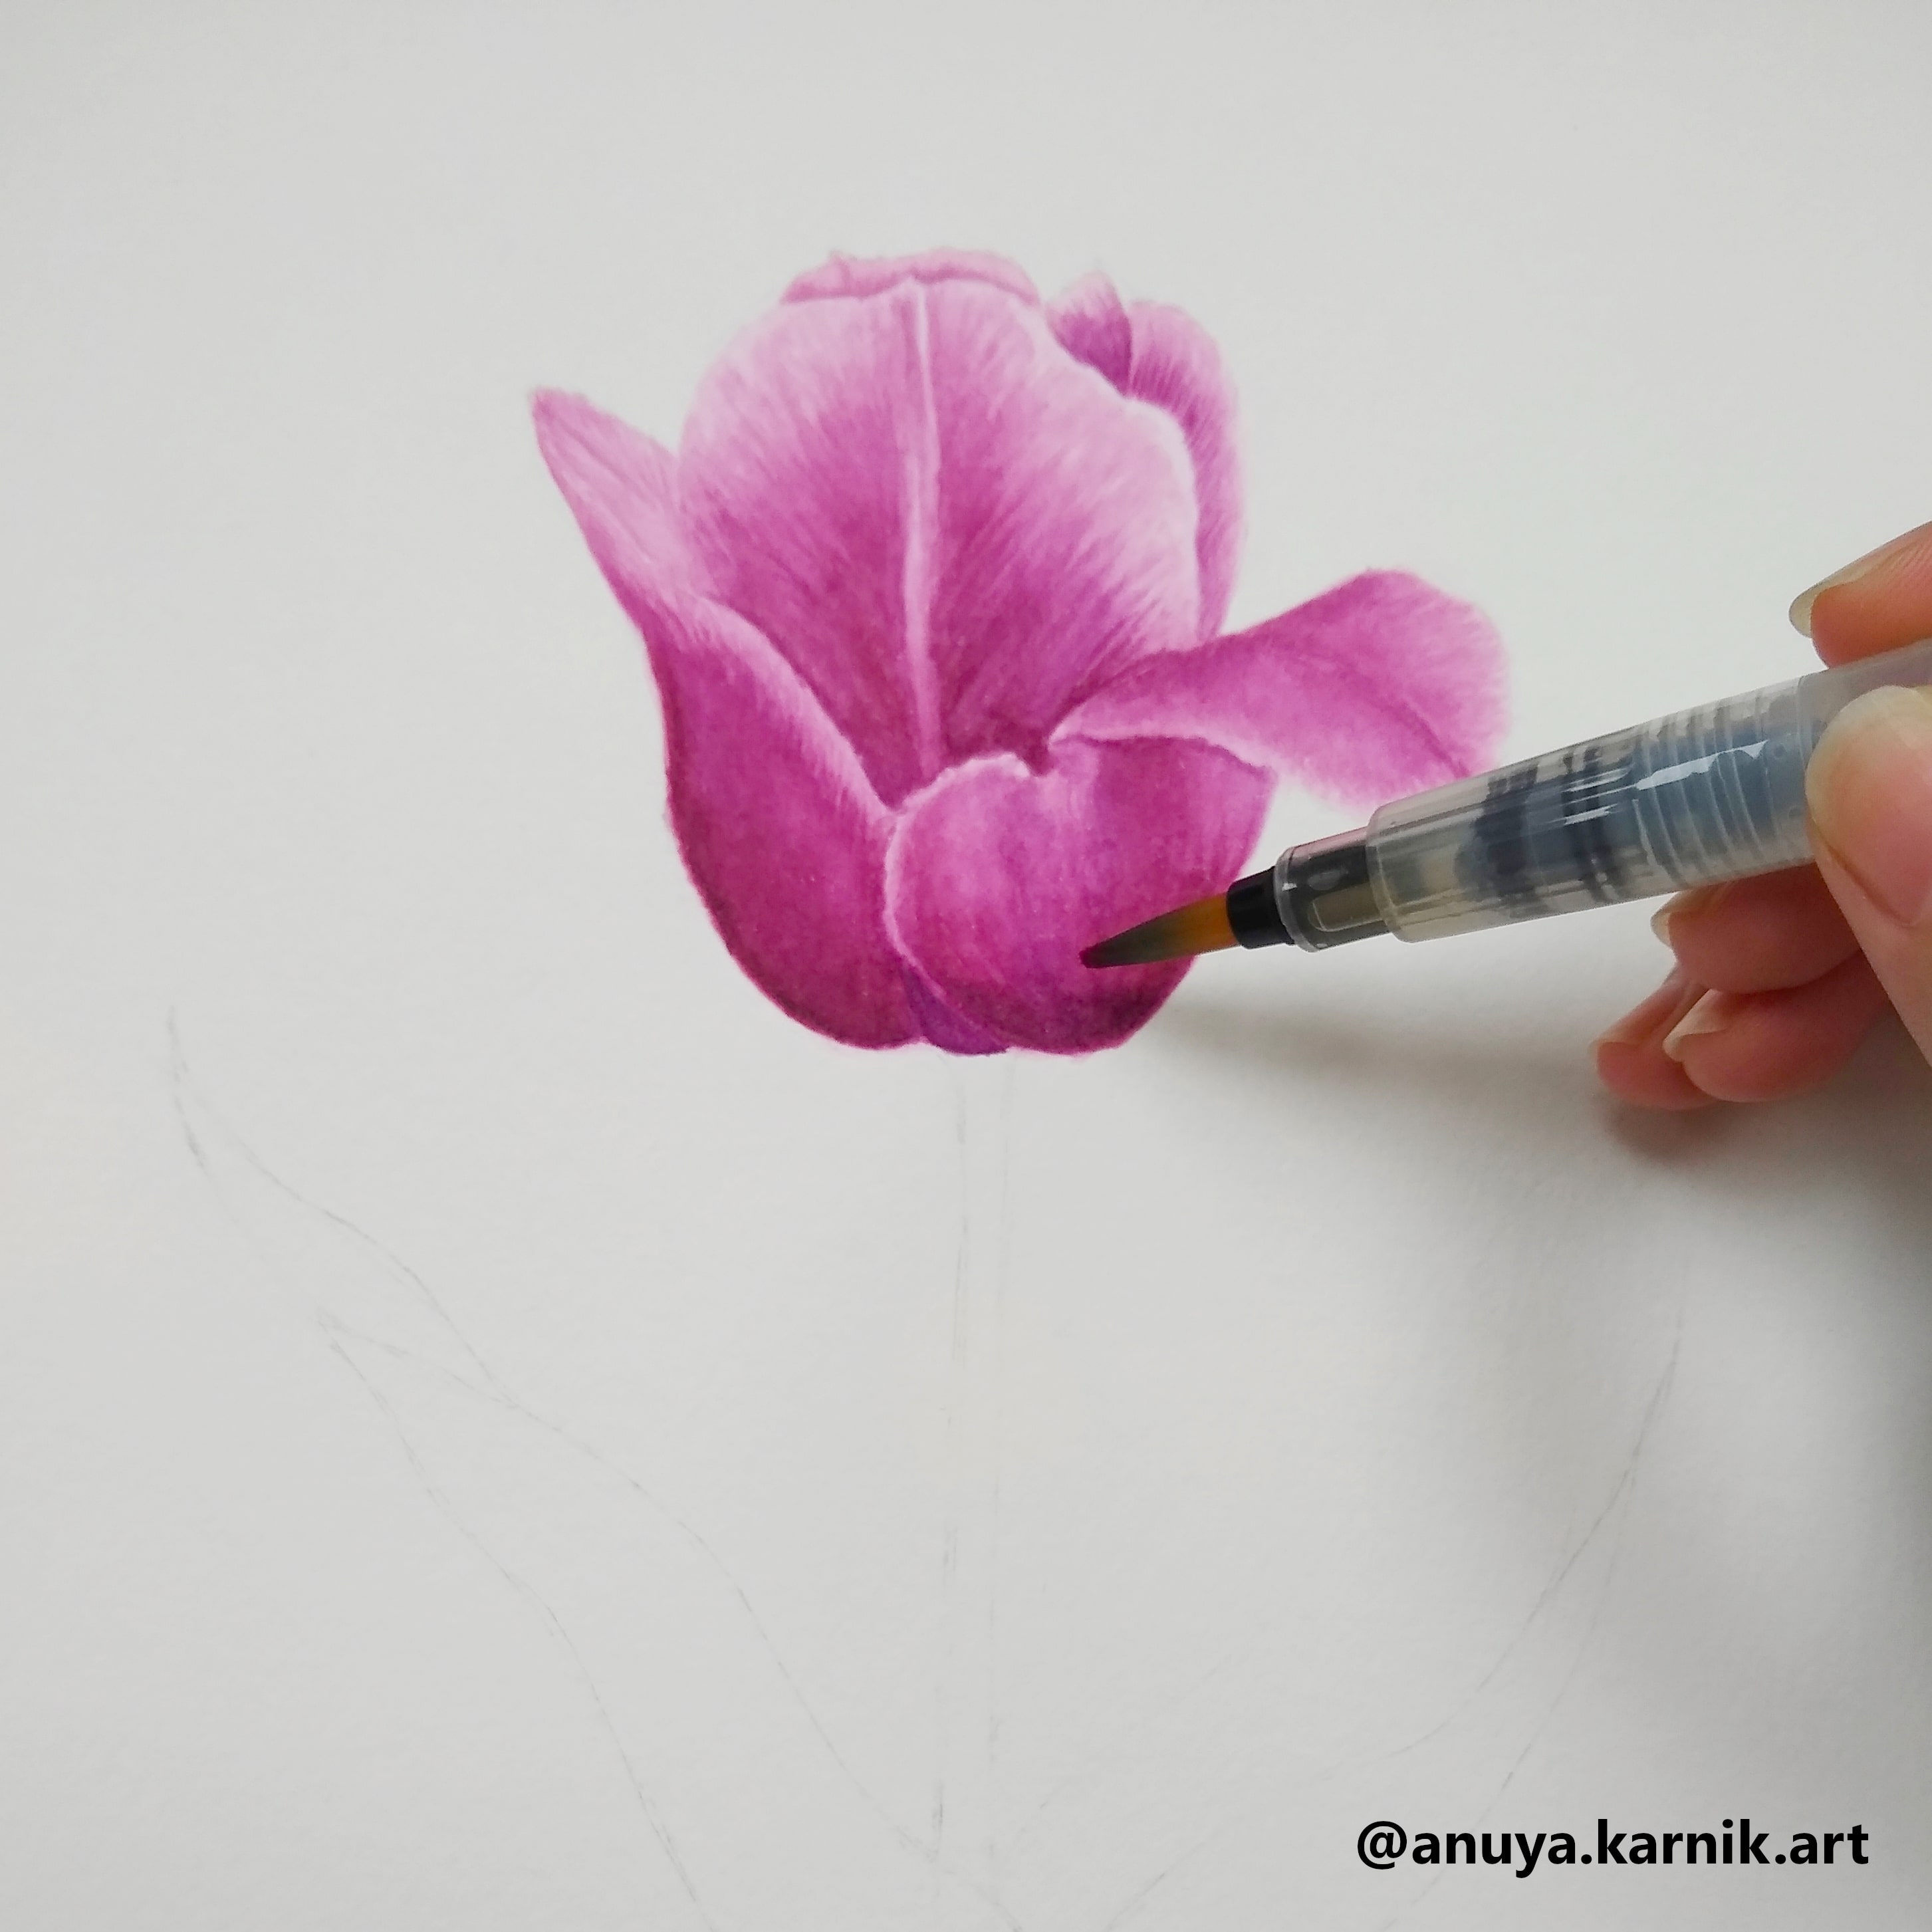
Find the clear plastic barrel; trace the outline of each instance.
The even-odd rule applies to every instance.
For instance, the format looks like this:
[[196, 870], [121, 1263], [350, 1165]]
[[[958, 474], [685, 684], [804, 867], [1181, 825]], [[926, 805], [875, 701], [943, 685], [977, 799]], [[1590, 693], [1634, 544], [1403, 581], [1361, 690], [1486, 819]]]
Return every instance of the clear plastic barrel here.
[[1932, 686], [1932, 639], [1876, 658], [1672, 716], [1384, 806], [1366, 831], [1373, 893], [1390, 929], [1408, 940], [1434, 938], [1604, 904], [1634, 900], [1800, 864], [1810, 860], [1804, 771], [1826, 723], [1856, 695], [1882, 686]]

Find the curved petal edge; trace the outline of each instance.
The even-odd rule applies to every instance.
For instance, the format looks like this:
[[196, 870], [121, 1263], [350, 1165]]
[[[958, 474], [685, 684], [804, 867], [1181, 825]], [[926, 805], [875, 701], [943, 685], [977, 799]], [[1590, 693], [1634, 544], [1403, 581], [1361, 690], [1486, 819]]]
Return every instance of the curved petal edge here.
[[1200, 582], [1200, 637], [1214, 636], [1225, 617], [1238, 561], [1242, 532], [1242, 494], [1233, 385], [1212, 338], [1179, 308], [1147, 302], [1124, 305], [1110, 280], [1096, 272], [1075, 281], [1048, 304], [1045, 314], [1054, 335], [1068, 352], [1103, 376], [1124, 397], [1157, 408], [1175, 421], [1186, 442], [1194, 475], [1196, 509], [1196, 552]]
[[930, 284], [958, 279], [988, 283], [1036, 307], [1040, 298], [1031, 280], [1014, 264], [998, 256], [983, 251], [944, 248], [902, 257], [866, 258], [833, 254], [824, 263], [794, 278], [780, 299], [785, 303], [868, 296], [908, 280]]
[[1078, 953], [1100, 938], [1228, 884], [1252, 849], [1272, 784], [1268, 774], [1210, 744], [1153, 739], [1106, 742], [1074, 739], [1057, 742], [1049, 767], [1037, 773], [1010, 754], [991, 757], [952, 770], [904, 810], [886, 857], [889, 926], [901, 950], [956, 1011], [988, 1033], [1017, 1046], [1059, 1054], [1083, 1053], [1120, 1043], [1146, 1022], [1180, 982], [1187, 962], [1109, 969], [1084, 967]]
[[797, 675], [752, 625], [699, 592], [676, 526], [674, 464], [662, 447], [578, 398], [543, 395], [535, 408], [542, 451], [601, 569], [644, 637], [662, 704], [670, 817], [686, 865], [726, 946], [745, 972], [782, 1010], [814, 1030], [852, 1045], [881, 1048], [926, 1036], [908, 997], [904, 964], [885, 931], [882, 879], [892, 823], [852, 752]]
[[1072, 711], [1061, 730], [1084, 738], [1136, 739], [1161, 734], [1199, 739], [1354, 808], [1470, 774], [1492, 762], [1505, 724], [1504, 662], [1499, 638], [1482, 612], [1403, 572], [1367, 572], [1261, 625], [1186, 651], [1145, 660]]

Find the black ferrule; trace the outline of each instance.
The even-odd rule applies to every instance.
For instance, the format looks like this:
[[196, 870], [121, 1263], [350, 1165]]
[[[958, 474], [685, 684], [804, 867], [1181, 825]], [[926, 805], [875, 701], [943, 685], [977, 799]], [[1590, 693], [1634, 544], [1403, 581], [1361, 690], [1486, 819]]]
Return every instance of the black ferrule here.
[[1226, 892], [1226, 907], [1229, 923], [1238, 943], [1245, 948], [1254, 949], [1288, 943], [1291, 935], [1281, 920], [1272, 868], [1239, 879]]

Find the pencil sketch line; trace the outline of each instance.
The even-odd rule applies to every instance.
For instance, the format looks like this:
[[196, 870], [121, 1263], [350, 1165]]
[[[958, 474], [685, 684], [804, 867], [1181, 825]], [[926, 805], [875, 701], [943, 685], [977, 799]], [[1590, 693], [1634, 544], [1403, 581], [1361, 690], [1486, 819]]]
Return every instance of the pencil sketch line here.
[[[528, 1582], [515, 1574], [467, 1523], [425, 1466], [392, 1405], [343, 1345], [347, 1336], [377, 1348], [393, 1358], [434, 1370], [466, 1392], [514, 1409], [492, 1375], [492, 1394], [481, 1392], [442, 1365], [367, 1334], [317, 1309], [310, 1317], [327, 1346], [361, 1386], [392, 1432], [416, 1483], [440, 1515], [544, 1623], [566, 1655], [618, 1756], [620, 1768], [647, 1826], [710, 1932], [718, 1932], [663, 1818], [650, 1798], [592, 1672], [554, 1609]], [[340, 1214], [311, 1202], [268, 1168], [193, 1086], [172, 1013], [169, 1020], [176, 1054], [172, 1100], [190, 1154], [212, 1191], [222, 1214], [266, 1268], [276, 1272], [275, 1263], [227, 1198], [185, 1103], [188, 1090], [250, 1165], [290, 1199], [322, 1216], [390, 1262], [422, 1288], [425, 1299], [447, 1324], [448, 1318], [418, 1276], [380, 1244]]]
[[[887, 1812], [843, 1755], [786, 1662], [740, 1582], [698, 1529], [656, 1497], [630, 1472], [561, 1424], [519, 1406], [519, 1414], [601, 1467], [659, 1513], [712, 1565], [740, 1606], [811, 1730], [849, 1785], [900, 1844], [928, 1864], [938, 1864], [937, 1852]], [[939, 1868], [970, 1885], [971, 1878], [942, 1865]]]
[[1582, 1558], [1616, 1514], [1619, 1538], [1626, 1502], [1637, 1460], [1642, 1454], [1659, 1402], [1675, 1369], [1675, 1352], [1646, 1408], [1629, 1459], [1588, 1528], [1550, 1576], [1520, 1626], [1480, 1679], [1450, 1710], [1431, 1728], [1406, 1744], [1366, 1761], [1393, 1761], [1423, 1748], [1450, 1728], [1480, 1700], [1539, 1623]]
[[[396, 1359], [435, 1372], [466, 1394], [500, 1406], [546, 1432], [610, 1474], [682, 1537], [702, 1557], [732, 1594], [807, 1725], [848, 1786], [902, 1848], [974, 1892], [1010, 1925], [1018, 1924], [1004, 1904], [970, 1873], [957, 1871], [888, 1811], [846, 1758], [784, 1659], [741, 1582], [703, 1534], [626, 1468], [515, 1395], [474, 1349], [417, 1270], [350, 1219], [304, 1195], [268, 1166], [210, 1102], [191, 1074], [172, 1012], [169, 1025], [175, 1051], [172, 1099], [188, 1149], [227, 1220], [271, 1272], [279, 1272], [277, 1263], [232, 1205], [188, 1107], [188, 1096], [249, 1166], [288, 1198], [359, 1242], [418, 1290], [424, 1304], [488, 1382], [480, 1390], [445, 1364], [366, 1332], [322, 1310], [315, 1314], [318, 1324], [356, 1339]], [[556, 1626], [607, 1723], [610, 1718], [594, 1680], [554, 1611], [492, 1556], [493, 1564]], [[439, 1492], [439, 1505], [471, 1541], [484, 1546]], [[421, 1479], [428, 1473], [404, 1437], [404, 1449]], [[400, 1436], [400, 1423], [386, 1402], [385, 1410]]]
[[424, 1492], [444, 1519], [476, 1551], [519, 1598], [538, 1613], [568, 1658], [616, 1754], [642, 1816], [710, 1932], [719, 1932], [668, 1827], [656, 1806], [590, 1667], [554, 1607], [524, 1578], [514, 1571], [467, 1523], [424, 1464], [391, 1403], [342, 1345], [338, 1325], [324, 1312], [315, 1318], [329, 1348], [352, 1375], [383, 1417]]
[[1570, 1666], [1554, 1697], [1487, 1806], [1479, 1816], [1479, 1822], [1489, 1818], [1550, 1724], [1576, 1678], [1603, 1618], [1618, 1567], [1640, 1468], [1654, 1426], [1666, 1402], [1676, 1373], [1682, 1343], [1685, 1304], [1681, 1300], [1670, 1356], [1647, 1408], [1625, 1467], [1620, 1490], [1624, 1498], [1604, 1576], [1589, 1622]]
[[952, 1731], [951, 1703], [958, 1658], [954, 1609], [962, 1508], [963, 1413], [970, 1395], [968, 1354], [972, 1228], [968, 1096], [962, 1075], [956, 1069], [953, 1081], [956, 1139], [959, 1169], [959, 1214], [950, 1309], [950, 1336], [944, 1432], [947, 1487], [940, 1548], [940, 1577], [941, 1650], [939, 1660], [937, 1757], [931, 1816], [932, 1846], [935, 1858], [944, 1854], [948, 1778]]
[[942, 1624], [936, 1650], [940, 1707], [934, 1820], [938, 1850], [955, 1865], [967, 1864], [989, 1891], [997, 1891], [998, 1820], [993, 1783], [998, 1714], [996, 1549], [1000, 1429], [1000, 1349], [1010, 1064], [984, 1060], [953, 1069], [960, 1195], [959, 1231], [952, 1270], [944, 1402], [946, 1429], [938, 1610]]
[[996, 1234], [994, 1278], [990, 1493], [987, 1530], [986, 1579], [987, 1702], [986, 1748], [988, 1789], [987, 1867], [989, 1881], [997, 1887], [998, 1876], [998, 1754], [1001, 1720], [999, 1698], [998, 1591], [998, 1551], [1004, 1460], [1006, 1309], [1011, 1248], [1011, 1127], [1017, 1066], [1013, 1056], [1005, 1056], [1001, 1064], [998, 1127], [998, 1156]]
[[[1604, 1576], [1590, 1618], [1561, 1683], [1507, 1773], [1474, 1821], [1478, 1827], [1489, 1821], [1574, 1684], [1601, 1622], [1618, 1568], [1637, 1476], [1652, 1430], [1674, 1382], [1682, 1346], [1687, 1298], [1679, 1304], [1670, 1354], [1648, 1402], [1610, 1504], [1597, 1520], [1599, 1526], [1620, 1498], [1622, 1503]], [[1377, 1929], [1377, 1932], [1390, 1932], [1430, 1894], [1444, 1874], [1439, 1870]]]
[[1140, 1910], [1154, 1892], [1174, 1874], [1224, 1834], [1223, 1828], [1217, 1828], [1179, 1854], [1139, 1886], [1098, 1928], [1098, 1932], [1116, 1932]]
[[189, 1145], [206, 1178], [219, 1190], [219, 1184], [184, 1106], [185, 1094], [192, 1091], [196, 1102], [220, 1127], [238, 1153], [271, 1185], [302, 1208], [325, 1220], [373, 1252], [388, 1269], [402, 1276], [434, 1318], [444, 1327], [494, 1390], [508, 1398], [501, 1381], [452, 1320], [424, 1276], [392, 1250], [342, 1214], [302, 1192], [261, 1160], [257, 1154], [214, 1108], [194, 1079], [185, 1058], [176, 1010], [170, 1009], [168, 1017], [174, 1108]]
[[[1516, 1653], [1623, 1502], [1661, 1400], [1676, 1369], [1676, 1342], [1667, 1366], [1646, 1406], [1629, 1458], [1588, 1526], [1558, 1562], [1525, 1617], [1476, 1683], [1450, 1709], [1424, 1732], [1391, 1749], [1340, 1757], [1309, 1773], [1305, 1782], [1318, 1784], [1345, 1770], [1377, 1762], [1393, 1761], [1423, 1748], [1447, 1730], [1474, 1706]], [[1166, 1714], [1184, 1705], [1250, 1657], [1282, 1620], [1271, 1616], [1256, 1625], [1243, 1642], [1153, 1710], [1142, 1713], [1116, 1732], [1101, 1759], [1110, 1765], [1138, 1736]], [[1090, 1764], [1071, 1769], [1034, 1803], [1018, 1832], [1021, 1840], [1032, 1836], [1051, 1808], [1095, 1774]], [[1682, 1311], [1676, 1334], [1681, 1342]]]

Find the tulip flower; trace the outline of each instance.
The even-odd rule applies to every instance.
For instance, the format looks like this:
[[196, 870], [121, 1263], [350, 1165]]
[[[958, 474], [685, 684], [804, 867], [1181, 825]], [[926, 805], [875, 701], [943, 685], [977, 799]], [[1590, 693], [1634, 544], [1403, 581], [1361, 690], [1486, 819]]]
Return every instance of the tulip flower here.
[[1188, 970], [1185, 961], [1095, 971], [1078, 956], [1094, 940], [1228, 883], [1250, 858], [1278, 779], [1358, 806], [1480, 770], [1500, 732], [1502, 653], [1482, 615], [1406, 574], [1370, 572], [1238, 634], [1221, 634], [1239, 547], [1240, 500], [1232, 387], [1211, 339], [1178, 308], [1122, 300], [1097, 276], [1044, 304], [1023, 274], [997, 257], [946, 252], [893, 261], [834, 260], [793, 283], [777, 307], [744, 330], [702, 380], [676, 454], [578, 398], [544, 392], [533, 406], [541, 450], [601, 570], [644, 639], [662, 704], [670, 820], [690, 874], [730, 955], [783, 1010], [832, 1039], [873, 1048], [924, 1041], [955, 1052], [1086, 1052], [1120, 1042], [1150, 1018]]

